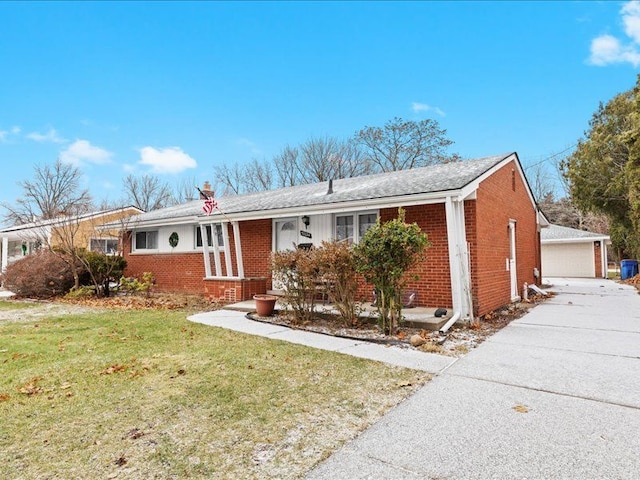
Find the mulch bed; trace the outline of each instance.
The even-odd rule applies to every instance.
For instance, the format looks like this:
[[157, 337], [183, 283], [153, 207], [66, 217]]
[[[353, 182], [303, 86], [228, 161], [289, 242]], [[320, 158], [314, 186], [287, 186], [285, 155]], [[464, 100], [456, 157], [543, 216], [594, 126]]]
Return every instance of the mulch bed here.
[[[296, 323], [289, 313], [283, 310], [277, 311], [275, 315], [268, 317], [259, 316], [254, 312], [247, 314], [248, 318], [258, 321], [287, 327], [302, 330], [345, 338], [415, 349], [426, 352], [452, 356], [462, 356], [515, 319], [525, 314], [528, 310], [547, 298], [540, 295], [530, 296], [529, 301], [507, 306], [483, 316], [477, 324], [472, 326], [454, 326], [444, 335], [436, 331], [431, 331], [400, 325], [397, 334], [393, 338], [383, 334], [382, 329], [376, 324], [376, 319], [364, 318], [356, 325], [346, 325], [338, 316], [325, 313], [315, 315], [312, 320], [301, 324]], [[416, 347], [411, 346], [410, 340], [413, 335], [418, 335], [426, 341], [423, 345]]]

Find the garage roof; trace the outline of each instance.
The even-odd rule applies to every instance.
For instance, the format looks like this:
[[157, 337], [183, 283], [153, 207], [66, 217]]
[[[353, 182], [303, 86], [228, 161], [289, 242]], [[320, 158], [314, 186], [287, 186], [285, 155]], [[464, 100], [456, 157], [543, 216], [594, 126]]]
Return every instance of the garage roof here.
[[550, 224], [549, 227], [541, 230], [541, 243], [548, 243], [571, 242], [584, 242], [602, 240], [609, 242], [610, 238], [608, 235], [586, 231], [568, 227], [552, 224]]

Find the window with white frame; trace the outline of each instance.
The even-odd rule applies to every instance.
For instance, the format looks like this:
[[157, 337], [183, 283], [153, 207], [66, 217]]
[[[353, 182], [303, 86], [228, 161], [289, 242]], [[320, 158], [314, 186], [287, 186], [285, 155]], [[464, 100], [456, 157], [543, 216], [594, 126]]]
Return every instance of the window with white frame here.
[[345, 241], [350, 244], [357, 243], [372, 226], [375, 225], [378, 216], [378, 212], [356, 212], [347, 214], [336, 214], [334, 222], [334, 238], [338, 241]]
[[[224, 247], [224, 240], [222, 226], [221, 224], [215, 224], [215, 229], [217, 241], [217, 245], [220, 247]], [[196, 226], [195, 228], [196, 236], [196, 247], [203, 247], [202, 232], [200, 226]], [[206, 231], [208, 241], [207, 243], [209, 247], [213, 247], [212, 236], [212, 226], [207, 224]]]
[[90, 250], [93, 251], [107, 254], [108, 255], [115, 255], [118, 251], [119, 242], [117, 238], [90, 238]]
[[157, 249], [158, 247], [158, 231], [137, 231], [134, 238], [135, 240], [134, 250]]

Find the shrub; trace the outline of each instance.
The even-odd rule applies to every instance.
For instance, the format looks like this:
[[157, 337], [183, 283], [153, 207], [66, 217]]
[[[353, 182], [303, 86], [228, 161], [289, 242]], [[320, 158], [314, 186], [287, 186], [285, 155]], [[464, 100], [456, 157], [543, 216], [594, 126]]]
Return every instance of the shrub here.
[[316, 250], [297, 249], [292, 251], [284, 251], [274, 252], [272, 256], [272, 275], [275, 281], [281, 283], [284, 291], [283, 301], [291, 310], [294, 322], [299, 323], [312, 320], [318, 287], [322, 285], [319, 271], [315, 257]]
[[42, 250], [8, 265], [5, 272], [2, 276], [2, 282], [4, 287], [23, 297], [38, 298], [42, 299], [55, 297], [66, 293], [74, 286], [74, 277], [71, 268], [58, 256], [47, 250]]
[[149, 298], [151, 291], [151, 289], [155, 279], [154, 278], [152, 272], [143, 272], [141, 280], [134, 277], [120, 277], [120, 291], [129, 294], [138, 294], [142, 293]]
[[403, 209], [399, 209], [397, 218], [381, 224], [380, 219], [366, 233], [359, 244], [355, 247], [356, 267], [357, 271], [363, 274], [366, 280], [374, 285], [378, 298], [377, 306], [383, 330], [393, 336], [401, 317], [402, 301], [402, 292], [405, 285], [405, 277], [407, 272], [420, 257], [429, 245], [427, 237], [416, 223], [410, 224], [405, 223], [405, 213]]
[[80, 260], [87, 270], [89, 274], [94, 287], [94, 290], [98, 295], [109, 296], [109, 283], [121, 277], [126, 267], [127, 262], [122, 256], [116, 255], [108, 255], [104, 253], [92, 251], [84, 251], [79, 254]]
[[315, 251], [314, 259], [317, 263], [322, 284], [327, 289], [326, 294], [331, 302], [338, 311], [346, 326], [351, 326], [357, 323], [360, 310], [356, 300], [358, 287], [357, 275], [353, 250], [346, 242], [333, 242], [322, 242], [322, 246]]

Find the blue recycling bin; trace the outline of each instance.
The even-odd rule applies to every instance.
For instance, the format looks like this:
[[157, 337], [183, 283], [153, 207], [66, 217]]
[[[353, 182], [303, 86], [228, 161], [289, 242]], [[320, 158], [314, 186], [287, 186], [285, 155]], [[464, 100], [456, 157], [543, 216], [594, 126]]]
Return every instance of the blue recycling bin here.
[[626, 259], [620, 261], [621, 269], [621, 279], [624, 280], [631, 278], [638, 274], [638, 260]]

